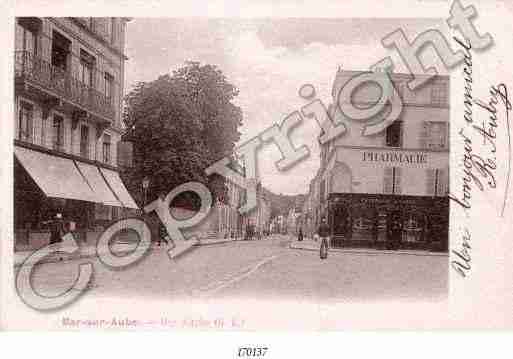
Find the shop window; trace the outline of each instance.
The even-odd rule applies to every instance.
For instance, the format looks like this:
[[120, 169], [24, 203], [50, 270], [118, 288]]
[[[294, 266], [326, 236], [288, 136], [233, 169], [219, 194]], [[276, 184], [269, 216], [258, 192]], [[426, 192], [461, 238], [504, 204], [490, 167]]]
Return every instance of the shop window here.
[[85, 158], [89, 158], [89, 128], [86, 124], [81, 126], [80, 139], [80, 155]]
[[401, 185], [402, 169], [398, 167], [386, 167], [384, 170], [383, 193], [386, 194], [401, 194]]
[[103, 137], [103, 147], [102, 145], [103, 153], [103, 162], [109, 164], [111, 163], [111, 136], [106, 134]]
[[54, 115], [53, 124], [53, 149], [59, 151], [63, 151], [64, 149], [64, 121], [62, 117], [58, 115]]
[[445, 83], [440, 83], [438, 84], [434, 84], [431, 88], [431, 104], [435, 106], [442, 106], [447, 105], [448, 101], [448, 97], [447, 84]]
[[397, 120], [387, 127], [386, 132], [386, 146], [391, 147], [401, 147], [402, 145], [402, 121], [398, 120]]
[[18, 139], [22, 141], [33, 142], [33, 106], [26, 102], [20, 101], [19, 111], [18, 134]]

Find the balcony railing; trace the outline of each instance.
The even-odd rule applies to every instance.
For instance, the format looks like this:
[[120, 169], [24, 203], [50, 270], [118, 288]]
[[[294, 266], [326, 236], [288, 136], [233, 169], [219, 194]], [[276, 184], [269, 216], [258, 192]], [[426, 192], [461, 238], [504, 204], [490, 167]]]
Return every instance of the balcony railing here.
[[22, 78], [42, 87], [75, 104], [79, 105], [86, 110], [106, 118], [112, 121], [115, 115], [112, 99], [108, 97], [91, 87], [74, 78], [70, 72], [63, 70], [38, 57], [27, 51], [15, 51], [15, 72], [16, 78]]

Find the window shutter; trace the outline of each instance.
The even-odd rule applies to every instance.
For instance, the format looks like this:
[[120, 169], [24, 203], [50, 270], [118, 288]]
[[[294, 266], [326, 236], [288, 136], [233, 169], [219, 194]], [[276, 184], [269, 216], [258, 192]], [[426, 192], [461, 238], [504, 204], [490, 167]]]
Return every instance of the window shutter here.
[[18, 51], [24, 50], [24, 45], [23, 47], [24, 42], [24, 38], [23, 40], [24, 34], [24, 29], [17, 21], [15, 29], [15, 50]]
[[396, 167], [395, 169], [394, 188], [394, 194], [401, 194], [402, 192], [401, 187], [402, 169], [403, 168]]
[[430, 196], [434, 196], [435, 176], [435, 169], [426, 169], [426, 194]]
[[443, 148], [445, 149], [449, 149], [449, 122], [445, 122], [447, 123], [444, 123], [443, 134], [444, 132], [443, 143]]
[[429, 122], [427, 121], [423, 121], [423, 123], [422, 123], [419, 135], [419, 148], [423, 149], [427, 148], [427, 145], [429, 133]]
[[386, 194], [391, 194], [392, 192], [392, 178], [393, 170], [391, 167], [387, 167], [384, 169], [383, 188], [383, 193]]
[[448, 169], [439, 169], [439, 175], [437, 193], [438, 196], [445, 196], [447, 193], [449, 188], [448, 185], [449, 180]]

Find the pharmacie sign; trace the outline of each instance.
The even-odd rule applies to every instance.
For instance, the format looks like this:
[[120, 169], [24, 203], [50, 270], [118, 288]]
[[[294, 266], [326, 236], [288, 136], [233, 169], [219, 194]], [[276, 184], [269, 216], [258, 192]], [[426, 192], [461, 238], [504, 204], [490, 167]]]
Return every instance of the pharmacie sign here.
[[383, 148], [373, 148], [369, 147], [363, 148], [356, 148], [339, 148], [339, 152], [337, 155], [337, 160], [347, 163], [351, 168], [364, 167], [393, 167], [416, 168], [445, 168], [449, 166], [449, 151], [412, 150]]
[[402, 164], [408, 165], [409, 164], [428, 164], [428, 153], [424, 152], [417, 152], [395, 151], [362, 151], [362, 162], [372, 162], [376, 163], [379, 162], [387, 165], [394, 166], [399, 166]]

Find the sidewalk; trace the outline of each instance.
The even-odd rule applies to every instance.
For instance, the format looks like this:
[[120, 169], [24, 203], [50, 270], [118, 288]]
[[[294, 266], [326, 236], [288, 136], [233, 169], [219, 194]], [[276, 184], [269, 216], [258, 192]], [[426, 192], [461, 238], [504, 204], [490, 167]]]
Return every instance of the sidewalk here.
[[[449, 253], [441, 252], [434, 252], [423, 250], [388, 250], [368, 248], [330, 248], [328, 252], [343, 253], [363, 254], [378, 255], [388, 255], [392, 254], [399, 255], [406, 255], [429, 256], [443, 256], [447, 257]], [[315, 241], [310, 239], [306, 239], [300, 242], [299, 242], [295, 236], [293, 241], [291, 242], [289, 246], [292, 249], [318, 251], [320, 250], [320, 241]]]
[[[77, 249], [71, 245], [62, 245], [63, 251], [70, 251], [74, 249], [76, 250], [70, 254], [66, 253], [52, 254], [39, 261], [40, 264], [45, 263], [54, 263], [62, 261], [70, 261], [80, 259], [96, 257], [98, 255], [96, 245], [88, 245], [80, 244]], [[227, 243], [242, 240], [242, 238], [204, 238], [197, 240], [175, 241], [175, 246], [170, 254], [170, 258], [175, 259], [189, 251], [195, 247]], [[122, 256], [130, 253], [137, 247], [137, 241], [129, 243], [115, 243], [111, 246], [111, 250], [114, 254]], [[35, 252], [34, 249], [29, 251], [18, 251], [14, 252], [14, 266], [17, 267], [21, 266], [29, 256]], [[167, 251], [172, 248], [163, 241], [160, 247], [156, 242], [152, 242], [150, 251], [158, 250]], [[29, 262], [24, 264], [31, 264]]]

